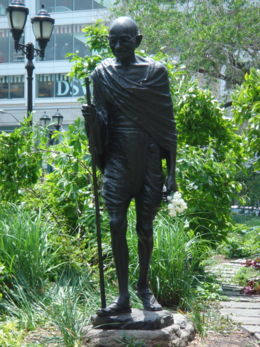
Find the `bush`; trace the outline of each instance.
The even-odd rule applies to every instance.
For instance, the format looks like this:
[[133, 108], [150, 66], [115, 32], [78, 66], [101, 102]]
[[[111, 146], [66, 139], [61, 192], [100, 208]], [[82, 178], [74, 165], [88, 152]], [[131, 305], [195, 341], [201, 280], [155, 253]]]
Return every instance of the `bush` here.
[[215, 150], [210, 146], [207, 148], [201, 148], [188, 146], [179, 149], [177, 165], [177, 178], [180, 189], [183, 193], [184, 198], [188, 204], [189, 212], [190, 227], [198, 234], [212, 241], [211, 245], [215, 248], [216, 242], [224, 238], [231, 226], [230, 206], [234, 197], [240, 188], [240, 184], [236, 182], [234, 178], [235, 174], [235, 165], [229, 157], [224, 161], [216, 161], [215, 154]]
[[21, 193], [24, 188], [32, 187], [36, 183], [40, 176], [41, 172], [41, 153], [38, 152], [36, 148], [38, 139], [36, 138], [36, 134], [30, 124], [30, 119], [27, 119], [21, 127], [14, 130], [13, 132], [9, 133], [2, 132], [0, 135], [0, 201], [6, 201], [13, 202], [17, 200], [21, 197]]
[[232, 109], [234, 118], [238, 125], [240, 125], [241, 130], [245, 138], [245, 147], [249, 158], [253, 160], [254, 164], [254, 167], [256, 171], [260, 169], [260, 126], [259, 128], [260, 120], [260, 69], [251, 69], [250, 74], [246, 73], [245, 77], [245, 81], [233, 92], [232, 97]]
[[[86, 232], [93, 232], [94, 218], [95, 214], [94, 209], [92, 190], [92, 178], [90, 168], [90, 156], [88, 150], [86, 136], [84, 132], [83, 122], [78, 118], [73, 125], [70, 125], [68, 131], [62, 131], [62, 141], [48, 149], [44, 143], [40, 149], [44, 152], [43, 161], [54, 169], [51, 173], [45, 173], [45, 176], [31, 189], [24, 190], [23, 199], [27, 205], [33, 208], [37, 206], [42, 208], [58, 226], [60, 230], [68, 231], [74, 235], [78, 233], [82, 235]], [[60, 136], [61, 134], [57, 132], [56, 137]]]
[[175, 108], [176, 111], [175, 116], [178, 133], [178, 141], [179, 145], [187, 145], [197, 147], [214, 146], [216, 158], [223, 158], [226, 150], [226, 146], [231, 145], [234, 140], [234, 126], [232, 121], [224, 118], [224, 112], [217, 100], [215, 100], [210, 90], [199, 88], [197, 84], [194, 82], [187, 85], [187, 90], [183, 92], [180, 96]]
[[24, 336], [24, 332], [20, 330], [19, 331], [18, 325], [19, 325], [18, 321], [14, 320], [7, 320], [9, 321], [1, 322], [0, 325], [0, 345], [3, 347], [18, 347], [22, 346], [22, 344]]

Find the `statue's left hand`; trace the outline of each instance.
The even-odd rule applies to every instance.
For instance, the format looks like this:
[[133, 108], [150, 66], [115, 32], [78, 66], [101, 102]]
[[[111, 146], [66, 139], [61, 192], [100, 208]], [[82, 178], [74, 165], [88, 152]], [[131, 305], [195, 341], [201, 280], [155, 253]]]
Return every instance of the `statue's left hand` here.
[[173, 195], [171, 194], [175, 193], [178, 189], [175, 176], [174, 174], [168, 174], [168, 176], [167, 176], [165, 185], [166, 187], [166, 193], [165, 191], [166, 196]]

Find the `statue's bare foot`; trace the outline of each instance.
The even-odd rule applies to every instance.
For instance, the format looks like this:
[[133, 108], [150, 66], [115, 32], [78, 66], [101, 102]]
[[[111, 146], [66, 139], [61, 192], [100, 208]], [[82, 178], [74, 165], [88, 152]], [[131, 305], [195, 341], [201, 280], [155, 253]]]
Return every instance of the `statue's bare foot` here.
[[138, 289], [137, 294], [141, 301], [142, 301], [144, 309], [150, 311], [158, 311], [162, 310], [162, 306], [159, 304], [151, 290], [147, 288], [143, 289]]
[[123, 302], [119, 300], [115, 300], [117, 301], [111, 303], [110, 305], [105, 308], [102, 308], [97, 311], [97, 315], [101, 317], [112, 316], [119, 315], [117, 314], [129, 313], [131, 312], [131, 308], [130, 305], [129, 300], [126, 300]]

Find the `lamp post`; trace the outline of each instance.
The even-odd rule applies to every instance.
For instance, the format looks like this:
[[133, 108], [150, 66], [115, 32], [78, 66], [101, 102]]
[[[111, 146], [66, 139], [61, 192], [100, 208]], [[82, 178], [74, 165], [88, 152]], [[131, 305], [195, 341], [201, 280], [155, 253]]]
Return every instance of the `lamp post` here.
[[58, 108], [56, 112], [52, 117], [52, 121], [57, 131], [60, 131], [63, 121], [63, 117], [64, 118], [60, 112], [59, 113], [59, 109]]
[[32, 104], [32, 93], [33, 71], [35, 67], [33, 63], [34, 58], [39, 55], [43, 60], [45, 48], [47, 44], [50, 39], [53, 29], [55, 20], [49, 16], [43, 5], [38, 15], [32, 18], [31, 21], [34, 34], [40, 48], [38, 49], [34, 47], [33, 43], [21, 44], [19, 42], [23, 32], [29, 11], [29, 10], [24, 4], [24, 0], [12, 0], [11, 4], [6, 9], [9, 25], [13, 38], [15, 42], [15, 51], [22, 51], [25, 55], [27, 59], [27, 63], [25, 67], [27, 71], [27, 79], [28, 83], [27, 94], [27, 116], [31, 113], [33, 109]]
[[[55, 139], [53, 138], [53, 134], [54, 130], [60, 131], [63, 122], [63, 118], [64, 118], [60, 112], [59, 113], [59, 109], [57, 109], [56, 113], [52, 116], [52, 120], [44, 111], [43, 117], [42, 115], [39, 120], [41, 126], [45, 128], [48, 128], [49, 145], [54, 145], [55, 143]], [[59, 143], [59, 139], [57, 139], [56, 143]], [[48, 126], [51, 125], [50, 127]]]
[[40, 120], [40, 125], [45, 128], [48, 127], [49, 123], [50, 125], [51, 119], [46, 113], [45, 111], [42, 117], [40, 117], [39, 122]]

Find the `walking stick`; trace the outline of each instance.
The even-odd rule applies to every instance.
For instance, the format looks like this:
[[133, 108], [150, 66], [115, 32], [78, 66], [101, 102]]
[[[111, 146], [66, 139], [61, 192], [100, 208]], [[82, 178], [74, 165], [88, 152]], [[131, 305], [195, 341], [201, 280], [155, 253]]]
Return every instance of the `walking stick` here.
[[[84, 105], [82, 108], [82, 113], [84, 117], [85, 121], [85, 126], [86, 134], [88, 128], [89, 143], [89, 147], [91, 155], [92, 169], [92, 174], [93, 188], [95, 204], [95, 214], [96, 226], [97, 238], [98, 254], [99, 270], [100, 286], [101, 304], [101, 308], [106, 308], [105, 286], [104, 283], [104, 270], [102, 252], [101, 232], [100, 213], [100, 209], [98, 191], [96, 163], [97, 163], [96, 152], [95, 148], [96, 142], [96, 137], [94, 123], [96, 120], [95, 118], [88, 122], [87, 118], [88, 116], [84, 110]], [[90, 79], [86, 77], [85, 81], [86, 89], [86, 97], [87, 105], [91, 107]]]

